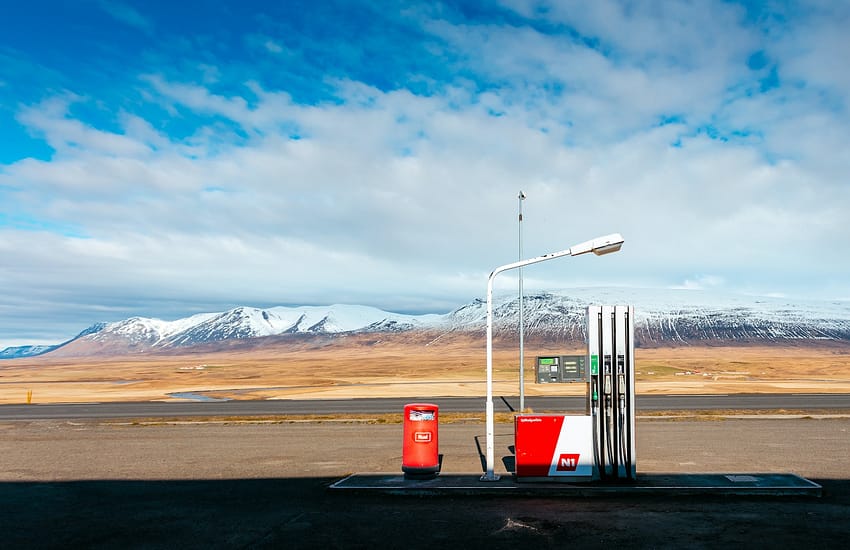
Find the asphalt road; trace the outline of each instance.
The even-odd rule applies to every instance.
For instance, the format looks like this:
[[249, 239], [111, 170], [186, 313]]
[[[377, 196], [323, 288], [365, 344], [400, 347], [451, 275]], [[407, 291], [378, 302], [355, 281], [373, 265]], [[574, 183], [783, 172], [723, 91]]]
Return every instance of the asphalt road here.
[[[441, 412], [463, 412], [478, 413], [484, 411], [484, 397], [472, 398], [390, 398], [329, 400], [208, 401], [198, 402], [143, 402], [21, 405], [0, 405], [0, 420], [147, 418], [204, 416], [250, 416], [393, 413], [402, 411], [405, 404], [420, 401], [433, 402], [439, 406]], [[850, 394], [730, 394], [726, 395], [654, 395], [638, 396], [636, 400], [637, 413], [662, 410], [722, 410], [731, 409], [754, 410], [850, 410]], [[526, 397], [526, 406], [537, 412], [554, 411], [584, 411], [584, 398], [575, 396], [543, 397]], [[518, 396], [494, 398], [495, 412], [510, 412], [518, 409]]]

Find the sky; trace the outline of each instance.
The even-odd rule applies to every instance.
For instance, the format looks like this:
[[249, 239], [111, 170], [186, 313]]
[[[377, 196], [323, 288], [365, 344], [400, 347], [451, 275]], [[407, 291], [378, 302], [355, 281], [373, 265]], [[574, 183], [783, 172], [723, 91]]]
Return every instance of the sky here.
[[[523, 190], [522, 250], [526, 258], [557, 251], [601, 235], [620, 232], [626, 240], [619, 254], [566, 258], [529, 267], [522, 272], [526, 291], [580, 287], [681, 288], [818, 300], [850, 300], [850, 185], [850, 69], [850, 4], [845, 1], [492, 1], [185, 1], [0, 1], [0, 346], [63, 342], [93, 323], [148, 315], [166, 320], [239, 306], [363, 304], [403, 313], [444, 313], [485, 294], [488, 273], [519, 258], [518, 193]], [[496, 292], [516, 292], [517, 271], [500, 274]]]

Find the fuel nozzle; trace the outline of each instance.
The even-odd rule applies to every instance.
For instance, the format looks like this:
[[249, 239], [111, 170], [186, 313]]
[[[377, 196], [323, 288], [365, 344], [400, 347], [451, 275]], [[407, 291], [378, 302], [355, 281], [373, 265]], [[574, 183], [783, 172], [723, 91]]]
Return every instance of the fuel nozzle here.
[[605, 398], [605, 411], [607, 416], [611, 416], [612, 387], [611, 382], [612, 384], [611, 375], [607, 373], [604, 377], [603, 393]]
[[612, 413], [611, 409], [613, 388], [612, 385], [612, 355], [605, 355], [603, 358], [603, 390], [605, 414], [610, 417]]
[[591, 411], [593, 416], [596, 416], [598, 413], [599, 402], [598, 404], [599, 397], [598, 392], [598, 382], [594, 379], [592, 379], [590, 387]]

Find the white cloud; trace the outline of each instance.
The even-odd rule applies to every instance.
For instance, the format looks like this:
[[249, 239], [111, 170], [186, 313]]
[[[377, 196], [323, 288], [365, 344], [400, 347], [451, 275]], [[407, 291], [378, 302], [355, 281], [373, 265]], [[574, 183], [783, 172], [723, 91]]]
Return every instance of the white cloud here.
[[112, 0], [102, 0], [97, 3], [103, 10], [115, 19], [125, 24], [147, 33], [152, 33], [154, 27], [150, 19], [149, 19], [133, 8], [123, 3]]
[[90, 152], [96, 154], [107, 155], [142, 156], [150, 150], [145, 144], [124, 136], [95, 129], [71, 117], [68, 112], [68, 106], [73, 102], [83, 101], [80, 97], [68, 94], [66, 95], [49, 99], [36, 106], [23, 109], [18, 116], [18, 120], [36, 134], [42, 134], [46, 142], [61, 155], [72, 150]]
[[273, 40], [269, 39], [264, 42], [264, 47], [270, 52], [276, 54], [281, 54], [284, 50], [282, 46]]
[[[551, 34], [526, 27], [489, 26], [457, 27], [440, 21], [433, 24], [433, 30], [470, 54], [471, 63], [484, 74], [506, 81], [508, 88], [517, 83], [523, 86], [515, 91], [519, 102], [529, 97], [529, 93], [547, 93], [554, 84], [561, 85], [562, 93], [550, 98], [550, 111], [562, 122], [569, 120], [579, 131], [574, 140], [612, 139], [657, 122], [660, 116], [687, 115], [693, 123], [703, 123], [723, 101], [725, 92], [746, 74], [745, 60], [756, 45], [756, 35], [738, 25], [735, 8], [722, 4], [665, 2], [659, 14], [652, 3], [626, 8], [617, 2], [572, 3], [557, 2], [547, 6], [543, 16], [550, 23], [572, 27], [578, 35], [566, 33]], [[533, 18], [540, 3], [516, 2], [518, 11]]]
[[[27, 159], [2, 167], [0, 188], [18, 211], [50, 226], [76, 227], [85, 238], [0, 227], [0, 254], [17, 260], [0, 268], [2, 286], [48, 307], [72, 309], [88, 302], [87, 315], [121, 315], [143, 304], [183, 303], [189, 309], [230, 304], [362, 302], [393, 309], [445, 310], [482, 294], [489, 270], [516, 259], [516, 192], [525, 190], [524, 249], [528, 256], [560, 250], [596, 235], [620, 231], [627, 241], [618, 256], [540, 265], [524, 275], [528, 289], [605, 284], [705, 288], [845, 297], [850, 246], [845, 239], [850, 192], [844, 181], [850, 162], [845, 77], [818, 68], [815, 54], [843, 43], [835, 23], [815, 18], [776, 39], [745, 25], [737, 8], [724, 4], [666, 3], [662, 14], [640, 9], [633, 14], [612, 3], [595, 3], [584, 12], [569, 4], [552, 5], [542, 16], [529, 3], [511, 2], [517, 13], [574, 29], [583, 37], [600, 41], [595, 49], [570, 34], [543, 32], [532, 25], [461, 25], [430, 19], [424, 27], [446, 41], [473, 80], [449, 80], [430, 95], [417, 95], [403, 88], [386, 90], [352, 79], [325, 80], [336, 100], [301, 105], [285, 90], [270, 89], [258, 74], [239, 89], [216, 86], [229, 68], [207, 65], [201, 83], [150, 73], [137, 82], [139, 97], [195, 129], [185, 138], [168, 135], [151, 111], [116, 111], [106, 125], [73, 114], [98, 98], [65, 94], [21, 110], [19, 120], [56, 150], [50, 161]], [[792, 83], [761, 93], [746, 65], [747, 56], [761, 47]], [[825, 30], [807, 51], [801, 36]], [[15, 301], [7, 290], [0, 305]]]

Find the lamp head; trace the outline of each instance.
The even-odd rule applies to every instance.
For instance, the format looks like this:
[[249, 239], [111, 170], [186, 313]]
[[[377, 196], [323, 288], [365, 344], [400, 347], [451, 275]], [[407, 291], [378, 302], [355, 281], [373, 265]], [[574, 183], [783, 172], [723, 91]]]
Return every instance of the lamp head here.
[[575, 245], [569, 249], [570, 255], [574, 256], [591, 252], [597, 255], [603, 255], [613, 253], [619, 251], [625, 239], [618, 233], [614, 233]]
[[524, 200], [526, 197], [526, 196], [524, 192], [520, 190], [518, 197], [520, 200]]
[[613, 243], [595, 248], [593, 249], [593, 253], [598, 256], [599, 256], [616, 252], [620, 250], [622, 246], [623, 242], [621, 241], [619, 242]]

